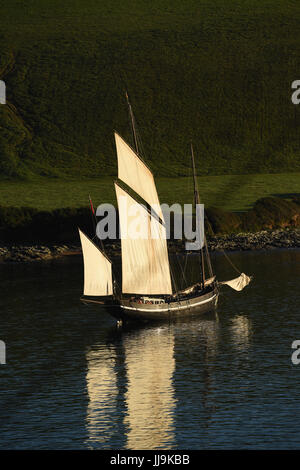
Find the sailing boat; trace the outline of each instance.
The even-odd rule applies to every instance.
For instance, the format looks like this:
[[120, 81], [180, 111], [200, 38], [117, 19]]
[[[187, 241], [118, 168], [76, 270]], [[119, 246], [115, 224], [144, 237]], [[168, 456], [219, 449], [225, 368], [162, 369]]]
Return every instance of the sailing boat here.
[[[166, 230], [153, 175], [139, 153], [132, 110], [128, 101], [136, 150], [132, 149], [118, 133], [114, 133], [118, 163], [118, 180], [114, 183], [118, 205], [121, 238], [122, 276], [122, 288], [120, 293], [113, 278], [112, 262], [107, 256], [90, 238], [79, 229], [84, 263], [84, 292], [81, 300], [85, 303], [94, 303], [107, 305], [111, 314], [119, 320], [162, 320], [194, 313], [202, 313], [215, 309], [219, 294], [219, 284], [213, 271], [206, 239], [204, 235], [204, 243], [200, 251], [201, 266], [198, 282], [181, 290], [176, 289], [170, 265], [167, 243]], [[139, 206], [139, 215], [133, 217], [151, 236], [140, 238], [123, 236], [131, 222], [133, 205]], [[250, 278], [243, 273], [240, 277], [227, 283], [238, 291], [250, 282]], [[191, 148], [194, 186], [194, 201], [195, 205], [200, 203], [195, 167], [193, 148]], [[147, 207], [139, 202], [139, 198], [146, 202]], [[206, 275], [205, 264], [210, 275]]]

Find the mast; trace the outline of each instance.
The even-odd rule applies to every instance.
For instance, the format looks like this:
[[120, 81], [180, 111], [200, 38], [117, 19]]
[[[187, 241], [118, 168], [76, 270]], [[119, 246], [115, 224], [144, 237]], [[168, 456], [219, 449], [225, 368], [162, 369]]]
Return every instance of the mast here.
[[[194, 158], [193, 147], [191, 143], [192, 162], [193, 164], [194, 187], [194, 196], [195, 204], [200, 204], [200, 199], [197, 182]], [[210, 277], [213, 277], [214, 275], [213, 271], [209, 252], [205, 232], [204, 233], [204, 246], [207, 264], [209, 272]], [[203, 279], [203, 284], [205, 281], [204, 260], [203, 248], [201, 248], [201, 260], [203, 268], [202, 267]]]
[[[194, 192], [194, 196], [195, 212], [197, 204], [200, 204], [200, 198], [198, 188], [196, 172], [193, 148], [192, 142], [191, 144], [191, 152], [192, 162], [193, 172]], [[203, 246], [200, 250], [201, 260], [201, 276], [202, 286], [204, 289], [205, 281], [205, 270], [204, 259]]]
[[[144, 239], [131, 239], [127, 237], [121, 239], [122, 261], [122, 293], [154, 294], [169, 295], [173, 293], [171, 278], [172, 274], [168, 253], [165, 223], [159, 200], [153, 175], [150, 169], [140, 155], [134, 116], [127, 92], [126, 96], [135, 146], [135, 150], [128, 145], [117, 132], [114, 133], [116, 145], [118, 164], [118, 179], [125, 183], [126, 187], [143, 199], [149, 208], [149, 212], [146, 222], [148, 229], [148, 237]], [[141, 204], [124, 189], [115, 182], [115, 186], [119, 208], [119, 216], [121, 231], [126, 232], [127, 223], [131, 216], [124, 207], [120, 207], [121, 195], [127, 199], [127, 206], [131, 206], [132, 200], [135, 204]], [[140, 226], [145, 225], [145, 220], [141, 220]]]
[[137, 137], [135, 126], [134, 117], [132, 110], [131, 103], [130, 105], [128, 94], [126, 90], [126, 97], [129, 109], [129, 113], [130, 117], [132, 130], [135, 146], [136, 153], [139, 155], [139, 153]]

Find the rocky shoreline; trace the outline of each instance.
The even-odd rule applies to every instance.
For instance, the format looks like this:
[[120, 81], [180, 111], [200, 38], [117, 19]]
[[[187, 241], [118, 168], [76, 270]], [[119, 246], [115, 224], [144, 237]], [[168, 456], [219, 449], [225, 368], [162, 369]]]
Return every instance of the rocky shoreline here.
[[279, 229], [270, 231], [265, 230], [254, 233], [245, 233], [233, 234], [220, 237], [215, 237], [211, 239], [209, 243], [211, 251], [219, 251], [223, 249], [230, 251], [259, 250], [263, 250], [281, 248], [300, 248], [300, 229]]
[[81, 253], [79, 246], [73, 245], [53, 245], [49, 246], [41, 245], [15, 245], [11, 246], [0, 246], [0, 262], [4, 263], [11, 262], [29, 262], [45, 260], [50, 260], [54, 259], [59, 258], [66, 255], [73, 255]]
[[[283, 248], [300, 248], [300, 229], [279, 229], [270, 231], [266, 230], [254, 233], [242, 233], [218, 236], [209, 239], [208, 243], [210, 251], [234, 251], [265, 250]], [[29, 262], [54, 259], [69, 255], [81, 255], [81, 249], [79, 245], [72, 244], [56, 245], [25, 245], [21, 244], [10, 246], [0, 246], [0, 262], [6, 263]], [[108, 243], [105, 248], [108, 255], [112, 257], [120, 255], [120, 242]], [[174, 241], [169, 243], [169, 249], [170, 253], [183, 253], [185, 250], [184, 242], [180, 241]]]

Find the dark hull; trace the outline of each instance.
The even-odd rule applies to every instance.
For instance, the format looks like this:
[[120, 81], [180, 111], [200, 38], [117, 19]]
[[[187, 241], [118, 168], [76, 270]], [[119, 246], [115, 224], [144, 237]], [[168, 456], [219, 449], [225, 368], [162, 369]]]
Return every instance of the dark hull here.
[[[129, 299], [121, 299], [119, 303], [113, 302], [105, 302], [104, 304], [111, 315], [118, 320], [129, 321], [129, 320], [138, 321], [153, 321], [168, 320], [174, 318], [183, 317], [191, 315], [199, 315], [214, 310], [217, 304], [218, 298], [218, 289], [214, 288], [208, 292], [182, 299], [174, 302], [159, 304], [142, 304], [132, 301]], [[99, 302], [86, 299], [81, 300], [88, 302], [101, 303]]]

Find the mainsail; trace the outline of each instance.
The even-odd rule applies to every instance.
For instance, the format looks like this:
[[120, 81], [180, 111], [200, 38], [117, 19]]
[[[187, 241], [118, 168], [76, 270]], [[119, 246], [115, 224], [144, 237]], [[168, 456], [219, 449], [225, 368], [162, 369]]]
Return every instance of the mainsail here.
[[[148, 212], [146, 208], [133, 199], [128, 193], [115, 183], [115, 187], [119, 210], [121, 238], [122, 264], [122, 293], [161, 295], [162, 294], [172, 294], [172, 289], [165, 228], [159, 221]], [[136, 237], [132, 232], [132, 227], [141, 228], [140, 234], [136, 233]]]
[[127, 184], [131, 188], [149, 204], [159, 216], [164, 221], [161, 209], [153, 175], [151, 171], [132, 148], [115, 132], [115, 138], [118, 161], [118, 178]]
[[99, 296], [113, 295], [112, 278], [112, 270], [111, 263], [108, 259], [88, 237], [79, 229], [84, 262], [84, 295]]

